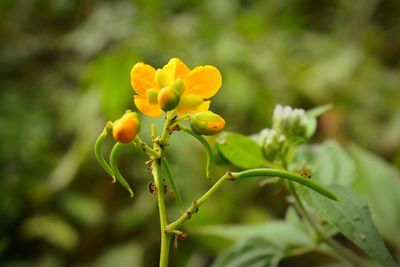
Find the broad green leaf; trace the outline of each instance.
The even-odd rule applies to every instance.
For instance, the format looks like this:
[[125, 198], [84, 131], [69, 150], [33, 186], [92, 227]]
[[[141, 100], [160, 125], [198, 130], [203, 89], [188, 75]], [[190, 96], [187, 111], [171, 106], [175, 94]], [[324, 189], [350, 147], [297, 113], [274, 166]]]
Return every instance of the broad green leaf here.
[[378, 262], [383, 266], [396, 266], [392, 257], [388, 251], [373, 222], [369, 210], [365, 201], [355, 193], [347, 188], [339, 186], [330, 186], [329, 188], [336, 193], [341, 201], [332, 201], [304, 187], [299, 187], [299, 194], [305, 201], [322, 219], [335, 226], [344, 235], [365, 252], [369, 256]]
[[297, 156], [297, 162], [311, 165], [314, 170], [311, 174], [313, 179], [325, 185], [336, 185], [351, 186], [356, 181], [358, 174], [357, 175], [355, 164], [353, 160], [345, 150], [334, 140], [329, 140], [317, 146], [302, 147]]
[[281, 251], [270, 243], [265, 240], [261, 238], [252, 238], [254, 239], [245, 240], [240, 242], [233, 247], [229, 249], [219, 256], [216, 260], [211, 266], [214, 267], [265, 267], [272, 266], [276, 265], [281, 257]]
[[371, 210], [372, 216], [383, 236], [388, 240], [400, 246], [400, 195], [399, 191], [400, 187], [400, 175], [399, 171], [378, 157], [353, 144], [350, 148], [350, 152], [355, 161], [359, 177], [360, 177], [355, 186], [355, 191], [361, 195], [368, 203]]
[[258, 224], [242, 225], [221, 225], [197, 227], [191, 229], [194, 234], [218, 236], [229, 240], [236, 241], [256, 237], [263, 238], [275, 246], [284, 249], [295, 246], [299, 246], [306, 247], [313, 246], [313, 242], [304, 230], [300, 227], [294, 224], [288, 223], [284, 221], [270, 221]]
[[217, 139], [217, 148], [223, 156], [225, 158], [231, 163], [236, 166], [241, 168], [246, 169], [261, 167], [268, 165], [268, 162], [264, 158], [262, 154], [261, 149], [257, 144], [257, 143], [247, 136], [235, 133], [223, 132]]

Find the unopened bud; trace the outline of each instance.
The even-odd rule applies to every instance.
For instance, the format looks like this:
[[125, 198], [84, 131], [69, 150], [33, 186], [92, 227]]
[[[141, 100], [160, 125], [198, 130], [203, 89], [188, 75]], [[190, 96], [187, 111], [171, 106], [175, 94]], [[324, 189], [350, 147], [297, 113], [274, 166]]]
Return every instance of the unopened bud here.
[[180, 102], [179, 106], [182, 108], [189, 110], [193, 110], [197, 109], [200, 105], [204, 103], [204, 99], [201, 97], [197, 95], [191, 94], [187, 94], [182, 96]]
[[113, 136], [118, 142], [123, 143], [128, 143], [132, 141], [136, 136], [139, 130], [140, 126], [139, 119], [137, 113], [127, 110], [125, 114], [119, 119], [114, 122], [113, 124], [113, 128], [112, 132]]
[[294, 109], [288, 106], [284, 107], [278, 104], [275, 108], [273, 116], [273, 128], [280, 133], [284, 134], [287, 138], [291, 139], [296, 138], [305, 138], [306, 134], [308, 119], [307, 115], [303, 109]]
[[155, 89], [156, 88], [151, 88], [146, 91], [147, 98], [150, 104], [153, 105], [158, 103], [158, 96], [159, 90]]
[[190, 120], [191, 127], [194, 132], [198, 134], [205, 135], [213, 135], [217, 134], [222, 131], [225, 125], [225, 123], [224, 119], [220, 116], [210, 111], [204, 111], [189, 116]]
[[180, 96], [177, 92], [173, 90], [169, 87], [163, 87], [158, 94], [158, 103], [159, 103], [162, 110], [165, 111], [169, 111], [175, 109], [178, 105], [180, 100]]
[[166, 72], [161, 69], [158, 69], [155, 74], [155, 80], [157, 84], [158, 84], [160, 88], [166, 87], [171, 85], [172, 82], [170, 78], [167, 74]]
[[276, 130], [272, 129], [264, 129], [261, 133], [261, 141], [262, 151], [265, 158], [270, 161], [274, 161], [285, 155], [287, 153], [286, 138], [283, 134], [278, 133]]
[[184, 84], [182, 80], [182, 79], [179, 78], [177, 79], [171, 84], [170, 88], [179, 95], [181, 95], [183, 92], [185, 88]]

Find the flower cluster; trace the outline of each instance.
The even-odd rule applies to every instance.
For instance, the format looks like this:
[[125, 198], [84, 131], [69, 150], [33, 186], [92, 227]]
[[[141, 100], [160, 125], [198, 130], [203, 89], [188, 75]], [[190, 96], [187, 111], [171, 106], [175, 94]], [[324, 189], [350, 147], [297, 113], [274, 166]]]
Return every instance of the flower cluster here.
[[294, 109], [288, 106], [284, 107], [278, 104], [275, 108], [273, 115], [273, 128], [277, 131], [281, 133], [290, 139], [297, 138], [305, 138], [306, 134], [308, 119], [307, 115], [303, 109]]
[[[166, 112], [166, 118], [161, 136], [156, 136], [156, 125], [152, 124], [152, 148], [137, 135], [140, 129], [140, 121], [137, 113], [128, 110], [116, 121], [107, 123], [95, 144], [95, 155], [100, 164], [113, 179], [113, 181], [117, 181], [133, 195], [133, 191], [120, 172], [117, 165], [117, 158], [122, 145], [131, 143], [138, 147], [150, 157], [150, 163], [159, 162], [164, 155], [164, 149], [169, 143], [170, 135], [177, 129], [181, 129], [197, 138], [206, 142], [200, 135], [215, 135], [222, 131], [225, 125], [224, 119], [218, 115], [208, 110], [210, 105], [210, 98], [216, 94], [220, 88], [222, 83], [221, 75], [218, 69], [209, 65], [197, 67], [191, 70], [180, 60], [174, 57], [162, 68], [157, 70], [151, 66], [142, 62], [135, 64], [131, 71], [131, 84], [137, 95], [134, 96], [134, 102], [138, 110], [148, 116], [155, 118]], [[110, 131], [113, 137], [117, 141], [110, 153], [109, 162], [107, 162], [102, 153], [102, 143]], [[180, 123], [190, 120], [191, 130]]]
[[287, 140], [285, 136], [274, 129], [265, 129], [261, 131], [260, 136], [261, 140], [260, 141], [262, 147], [262, 151], [264, 156], [267, 160], [273, 161], [277, 158], [282, 156], [286, 153], [287, 149], [286, 142]]
[[286, 154], [288, 153], [291, 146], [301, 143], [307, 138], [307, 126], [309, 122], [309, 119], [306, 113], [303, 109], [294, 109], [288, 106], [277, 105], [274, 110], [272, 121], [272, 129], [264, 129], [260, 134], [259, 142], [262, 147], [262, 151], [266, 159], [270, 161], [284, 161]]

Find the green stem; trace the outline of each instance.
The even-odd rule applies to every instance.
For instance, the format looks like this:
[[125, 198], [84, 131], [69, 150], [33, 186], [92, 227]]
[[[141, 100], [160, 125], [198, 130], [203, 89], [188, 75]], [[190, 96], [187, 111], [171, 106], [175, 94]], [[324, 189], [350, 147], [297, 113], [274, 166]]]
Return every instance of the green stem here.
[[159, 267], [167, 267], [168, 265], [169, 252], [171, 237], [167, 230], [167, 216], [165, 202], [165, 198], [163, 181], [161, 175], [161, 166], [162, 160], [164, 156], [165, 147], [168, 145], [170, 136], [170, 127], [173, 122], [174, 118], [175, 111], [170, 111], [172, 112], [167, 112], [167, 116], [161, 136], [157, 137], [155, 124], [151, 125], [152, 138], [153, 142], [153, 149], [158, 155], [151, 155], [152, 163], [152, 173], [157, 190], [157, 198], [159, 210], [161, 239], [160, 258]]
[[168, 265], [169, 252], [170, 242], [170, 237], [166, 230], [167, 222], [167, 218], [164, 195], [163, 184], [160, 172], [160, 165], [158, 159], [154, 159], [152, 165], [152, 172], [157, 190], [157, 196], [159, 211], [160, 220], [161, 238], [160, 262], [159, 265], [161, 267], [167, 267]]
[[193, 202], [192, 203], [191, 205], [184, 214], [180, 216], [177, 220], [172, 223], [169, 224], [166, 229], [168, 233], [169, 232], [170, 232], [177, 229], [180, 225], [186, 221], [191, 218], [191, 217], [194, 213], [198, 212], [199, 207], [205, 203], [219, 187], [221, 187], [222, 183], [226, 180], [232, 180], [231, 172], [227, 172], [202, 196], [197, 200]]
[[162, 147], [163, 148], [168, 145], [170, 136], [170, 128], [173, 123], [174, 119], [175, 121], [175, 116], [176, 112], [173, 110], [174, 111], [167, 112], [167, 115], [163, 130], [161, 135], [160, 142], [160, 143]]
[[139, 136], [136, 136], [132, 143], [141, 149], [142, 149], [142, 151], [146, 153], [150, 156], [157, 157], [159, 157], [159, 155], [156, 151], [151, 148], [143, 141], [141, 139]]
[[108, 133], [108, 127], [109, 129], [108, 123], [104, 128], [102, 132], [97, 139], [95, 145], [95, 156], [99, 163], [102, 167], [113, 179], [112, 183], [116, 181], [116, 179], [113, 172], [111, 168], [104, 158], [102, 153], [101, 150], [102, 145], [105, 138], [107, 137]]
[[131, 197], [135, 196], [134, 195], [133, 191], [120, 172], [117, 165], [117, 157], [120, 151], [121, 151], [122, 145], [121, 143], [116, 143], [113, 148], [110, 155], [110, 160], [111, 168], [117, 180], [125, 189], [129, 191]]
[[231, 174], [234, 179], [241, 180], [247, 178], [261, 176], [278, 177], [290, 180], [304, 185], [325, 196], [333, 200], [338, 200], [335, 194], [334, 194], [327, 189], [310, 179], [304, 177], [298, 174], [290, 172], [285, 170], [265, 168], [260, 168], [256, 169], [252, 169], [240, 172], [232, 172]]

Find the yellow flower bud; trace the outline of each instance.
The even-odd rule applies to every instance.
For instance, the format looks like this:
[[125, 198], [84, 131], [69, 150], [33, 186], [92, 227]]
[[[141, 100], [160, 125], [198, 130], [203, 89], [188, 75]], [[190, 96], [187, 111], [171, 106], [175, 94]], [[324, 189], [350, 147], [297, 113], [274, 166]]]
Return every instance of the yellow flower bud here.
[[189, 116], [190, 120], [191, 127], [194, 132], [198, 134], [205, 135], [213, 135], [217, 134], [222, 131], [225, 125], [225, 122], [223, 118], [216, 114], [210, 111], [203, 111]]
[[163, 87], [158, 94], [158, 103], [159, 103], [162, 110], [165, 111], [169, 111], [175, 109], [179, 103], [180, 99], [180, 95], [178, 94], [173, 90], [169, 87]]
[[127, 110], [125, 114], [119, 119], [114, 122], [113, 125], [112, 136], [113, 134], [114, 139], [121, 143], [128, 143], [132, 141], [136, 136], [139, 130], [140, 126], [139, 119], [137, 113]]

